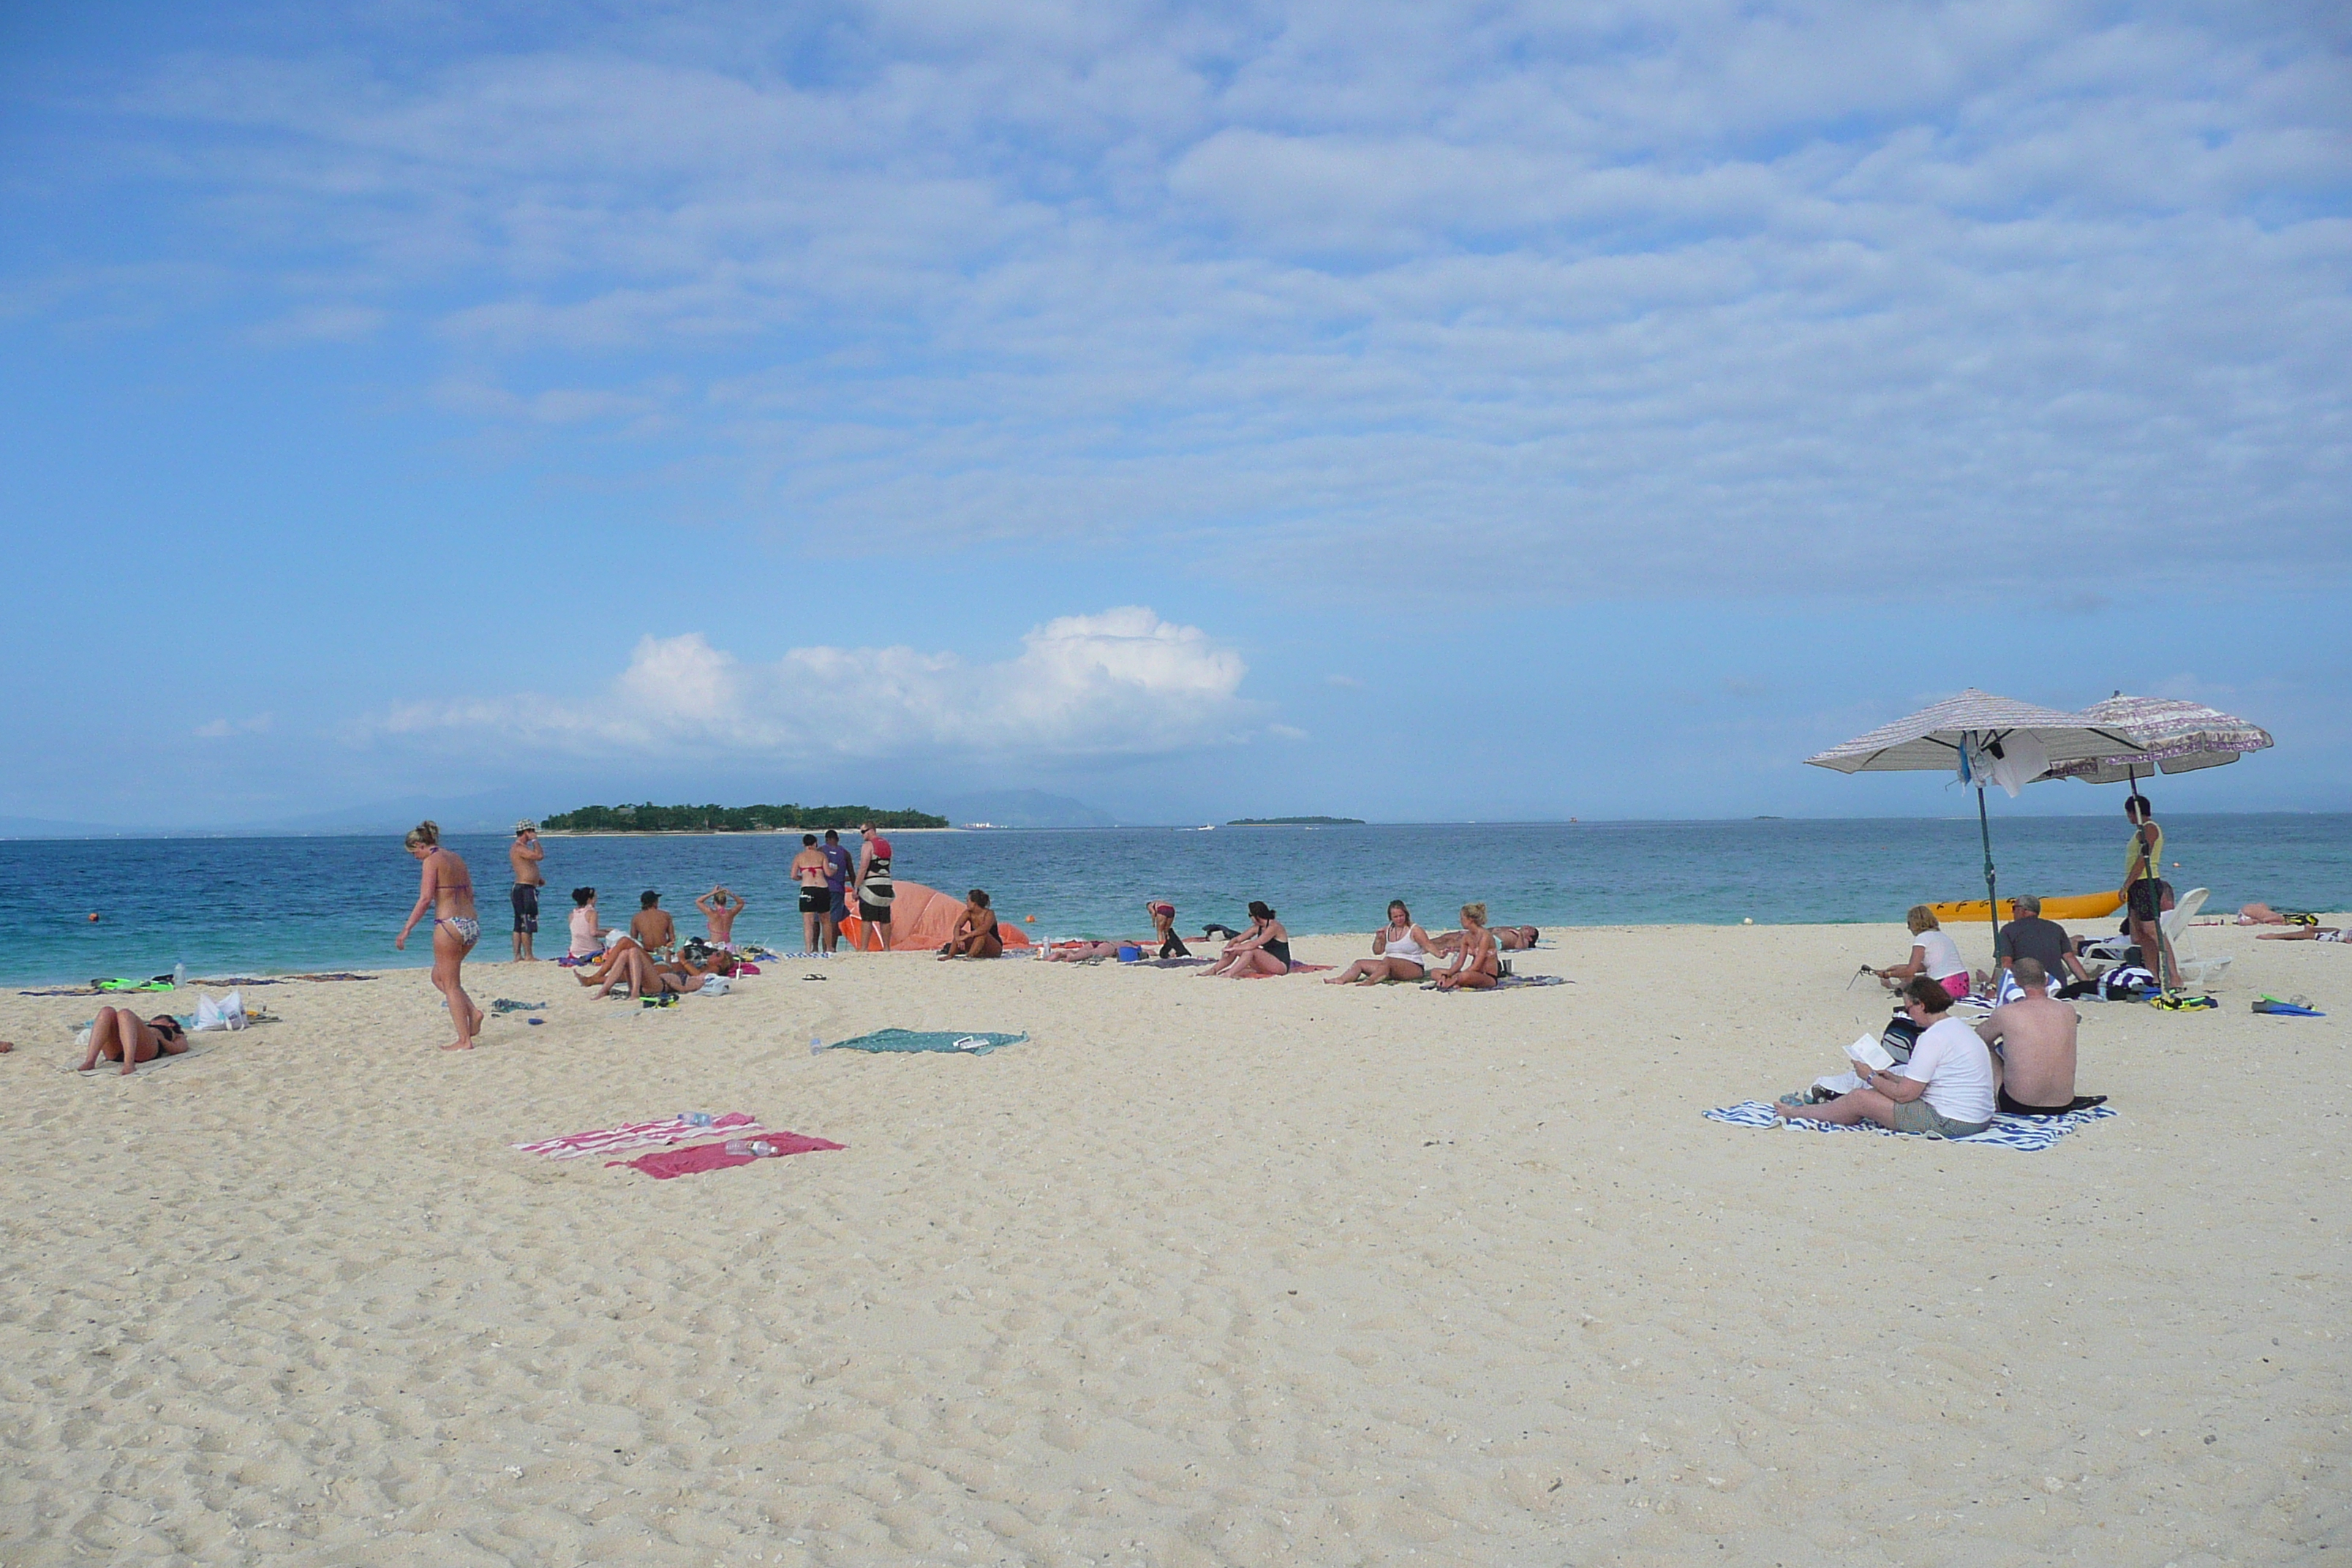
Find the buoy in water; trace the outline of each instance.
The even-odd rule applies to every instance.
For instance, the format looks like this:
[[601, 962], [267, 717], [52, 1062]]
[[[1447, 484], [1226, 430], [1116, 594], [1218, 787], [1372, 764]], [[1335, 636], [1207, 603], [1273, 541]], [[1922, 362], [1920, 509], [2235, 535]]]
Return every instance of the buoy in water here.
[[1743, 925], [1752, 925], [1754, 922], [1752, 917], [1743, 918]]
[[1034, 914], [1024, 916], [1024, 923], [1035, 923], [1036, 918]]
[[95, 923], [100, 921], [100, 914], [95, 911], [91, 911], [88, 916], [89, 922]]

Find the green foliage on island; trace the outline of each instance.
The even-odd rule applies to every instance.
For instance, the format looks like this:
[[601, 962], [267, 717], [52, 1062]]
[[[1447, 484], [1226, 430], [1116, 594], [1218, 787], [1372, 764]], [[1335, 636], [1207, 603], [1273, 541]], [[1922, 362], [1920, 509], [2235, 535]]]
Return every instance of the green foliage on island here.
[[948, 818], [910, 809], [885, 810], [864, 805], [810, 806], [794, 804], [724, 806], [714, 805], [658, 805], [648, 802], [637, 805], [590, 806], [545, 817], [541, 826], [548, 831], [585, 833], [667, 832], [751, 832], [786, 828], [853, 830], [867, 821], [886, 829], [943, 828], [950, 826]]
[[1247, 818], [1232, 820], [1226, 826], [1364, 826], [1364, 819], [1325, 816], [1304, 816], [1266, 818]]

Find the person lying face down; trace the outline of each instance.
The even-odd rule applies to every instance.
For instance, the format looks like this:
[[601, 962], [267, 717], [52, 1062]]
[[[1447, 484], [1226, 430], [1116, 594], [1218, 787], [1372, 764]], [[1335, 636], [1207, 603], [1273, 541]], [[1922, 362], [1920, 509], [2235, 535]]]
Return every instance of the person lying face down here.
[[2047, 994], [2047, 973], [2038, 959], [2020, 956], [2011, 968], [2024, 995], [1998, 1007], [1976, 1027], [1976, 1033], [1992, 1050], [1991, 1067], [1999, 1110], [2011, 1114], [2032, 1116], [2063, 1114], [2074, 1100], [2079, 1015], [2074, 1006]]
[[[1486, 927], [1500, 952], [1526, 951], [1535, 948], [1539, 938], [1539, 929], [1531, 925]], [[1451, 955], [1458, 952], [1465, 935], [1462, 931], [1454, 930], [1438, 933], [1431, 941], [1431, 951], [1441, 954]]]
[[1975, 1031], [1948, 1014], [1955, 998], [1936, 979], [1918, 974], [1904, 984], [1904, 1012], [1921, 1030], [1909, 1060], [1890, 1069], [1870, 1069], [1861, 1088], [1826, 1103], [1792, 1108], [1775, 1104], [1774, 1115], [1850, 1126], [1867, 1121], [1897, 1131], [1946, 1138], [1965, 1137], [1984, 1130], [1994, 1116], [1996, 1093], [1990, 1053]]
[[143, 1021], [128, 1008], [100, 1007], [91, 1027], [88, 1053], [77, 1070], [89, 1072], [100, 1059], [121, 1062], [122, 1075], [131, 1074], [141, 1063], [186, 1052], [190, 1046], [177, 1019], [163, 1014]]

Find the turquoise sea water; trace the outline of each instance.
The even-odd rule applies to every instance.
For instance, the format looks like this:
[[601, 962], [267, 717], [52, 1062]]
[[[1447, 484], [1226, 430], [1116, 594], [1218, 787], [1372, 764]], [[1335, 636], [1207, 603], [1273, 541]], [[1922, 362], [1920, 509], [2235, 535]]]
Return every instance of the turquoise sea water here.
[[[1007, 918], [1039, 917], [1032, 930], [1058, 936], [1132, 934], [1148, 930], [1143, 900], [1171, 898], [1188, 934], [1211, 920], [1240, 927], [1247, 900], [1265, 899], [1296, 933], [1369, 931], [1390, 897], [1404, 897], [1425, 924], [1449, 922], [1461, 901], [1485, 900], [1496, 921], [1570, 924], [1895, 921], [1916, 900], [1981, 897], [1980, 856], [1974, 820], [1874, 820], [1379, 826], [1308, 829], [1132, 829], [896, 834], [898, 876], [953, 892], [983, 886]], [[416, 863], [390, 837], [0, 841], [0, 983], [26, 984], [159, 973], [184, 960], [195, 974], [424, 964], [428, 951], [417, 938], [403, 954], [390, 945], [416, 890]], [[738, 934], [788, 948], [799, 946], [799, 922], [786, 869], [797, 835], [549, 838], [540, 953], [561, 953], [571, 887], [596, 885], [608, 924], [627, 917], [644, 889], [658, 889], [686, 931], [702, 929], [691, 900], [722, 880], [752, 901]], [[2284, 908], [2352, 908], [2352, 814], [2168, 816], [2175, 885], [2210, 887], [2217, 910], [2260, 898]], [[2126, 832], [2116, 818], [2020, 818], [1993, 824], [2002, 892], [2073, 893], [2116, 886]], [[505, 837], [453, 838], [480, 889], [484, 959], [509, 952]]]

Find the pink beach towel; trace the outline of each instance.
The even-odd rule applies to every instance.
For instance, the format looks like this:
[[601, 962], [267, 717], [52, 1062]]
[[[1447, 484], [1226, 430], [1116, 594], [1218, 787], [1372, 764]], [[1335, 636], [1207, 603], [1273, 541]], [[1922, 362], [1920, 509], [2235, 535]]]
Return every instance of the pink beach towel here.
[[[1319, 973], [1333, 969], [1335, 965], [1301, 963], [1294, 962], [1290, 964], [1286, 973], [1291, 974]], [[1282, 977], [1255, 972], [1238, 977], [1244, 979]]]
[[[724, 1142], [655, 1152], [628, 1161], [607, 1161], [607, 1167], [626, 1166], [662, 1180], [753, 1163], [763, 1157], [748, 1153], [730, 1154]], [[766, 1140], [775, 1147], [779, 1156], [810, 1152], [843, 1150], [845, 1146], [824, 1140], [788, 1132], [766, 1134]]]
[[674, 1144], [720, 1133], [741, 1136], [764, 1132], [754, 1115], [732, 1111], [718, 1118], [708, 1127], [690, 1126], [674, 1117], [657, 1121], [626, 1124], [515, 1145], [520, 1151], [563, 1158], [654, 1145]]

